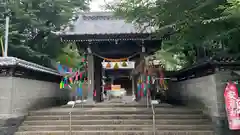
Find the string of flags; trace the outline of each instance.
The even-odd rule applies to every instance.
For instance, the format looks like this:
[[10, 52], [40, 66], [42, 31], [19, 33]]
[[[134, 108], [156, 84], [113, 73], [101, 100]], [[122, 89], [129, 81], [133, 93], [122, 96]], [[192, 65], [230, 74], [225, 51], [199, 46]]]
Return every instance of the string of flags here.
[[[82, 96], [84, 86], [86, 85], [82, 85], [87, 83], [87, 61], [86, 63], [84, 58], [76, 67], [77, 68], [70, 68], [64, 65], [62, 65], [59, 63], [58, 62], [57, 68], [58, 72], [63, 76], [61, 81], [59, 85], [60, 85], [60, 89], [68, 88], [72, 90], [76, 91], [78, 96]], [[68, 58], [67, 61], [70, 61]]]
[[78, 81], [82, 81], [84, 78], [86, 81], [86, 71], [82, 71], [82, 72], [76, 69], [75, 70], [71, 68], [67, 68], [66, 66], [63, 66], [59, 64], [58, 67], [58, 69], [59, 73], [64, 75], [61, 82], [60, 83], [60, 87], [61, 89], [67, 87], [72, 84], [74, 83], [78, 83]]
[[138, 97], [148, 96], [147, 95], [148, 92], [148, 95], [150, 95], [151, 81], [151, 76], [147, 75], [142, 75], [138, 82], [137, 87], [137, 93]]
[[[153, 81], [150, 75], [146, 75], [142, 74], [139, 79], [138, 81], [137, 88], [137, 95], [138, 97], [142, 97], [147, 96], [147, 93], [149, 93], [149, 95], [150, 95], [149, 91], [150, 93], [151, 84], [152, 84], [154, 80]], [[164, 73], [162, 72], [160, 72], [160, 79], [159, 81], [160, 87], [164, 89], [165, 90], [167, 90], [168, 89], [166, 80], [164, 78]]]

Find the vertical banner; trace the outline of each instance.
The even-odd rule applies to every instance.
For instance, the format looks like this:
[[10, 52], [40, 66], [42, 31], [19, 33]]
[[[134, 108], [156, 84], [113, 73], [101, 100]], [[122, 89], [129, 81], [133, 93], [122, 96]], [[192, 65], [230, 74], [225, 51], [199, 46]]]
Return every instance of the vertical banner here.
[[239, 130], [240, 128], [240, 117], [239, 112], [240, 102], [239, 98], [238, 91], [237, 87], [235, 83], [229, 82], [226, 87], [224, 93], [225, 103], [225, 107], [227, 114], [229, 126], [230, 131], [231, 130]]

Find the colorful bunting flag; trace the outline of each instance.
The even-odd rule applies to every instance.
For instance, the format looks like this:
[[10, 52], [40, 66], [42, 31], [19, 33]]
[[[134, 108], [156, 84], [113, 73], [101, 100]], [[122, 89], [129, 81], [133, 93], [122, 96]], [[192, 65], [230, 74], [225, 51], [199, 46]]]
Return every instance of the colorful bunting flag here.
[[82, 80], [83, 74], [81, 71], [79, 74], [80, 80], [81, 78]]
[[76, 72], [75, 76], [75, 80], [78, 80], [78, 72]]
[[73, 80], [71, 76], [69, 79], [70, 84], [73, 84]]
[[58, 71], [58, 72], [62, 73], [63, 71], [63, 69], [61, 65], [59, 63], [58, 65], [58, 69], [57, 67]]

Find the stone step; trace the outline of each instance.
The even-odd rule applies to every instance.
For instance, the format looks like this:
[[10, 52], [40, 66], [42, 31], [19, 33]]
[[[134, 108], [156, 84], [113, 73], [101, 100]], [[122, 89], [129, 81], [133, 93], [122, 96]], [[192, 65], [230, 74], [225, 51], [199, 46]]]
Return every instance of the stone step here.
[[[114, 114], [110, 114], [112, 115], [72, 115], [72, 119], [75, 120], [93, 120], [110, 119], [152, 119], [152, 114], [124, 114], [120, 115]], [[156, 117], [154, 118], [159, 119], [195, 119], [205, 119], [206, 117], [201, 114], [180, 114], [182, 115], [174, 114], [158, 114], [154, 116]], [[29, 116], [25, 119], [28, 121], [41, 120], [69, 120], [69, 114], [65, 113], [67, 114], [61, 115], [49, 115], [33, 116]]]
[[[101, 108], [105, 108], [120, 107], [130, 107], [143, 108], [147, 108], [147, 105], [146, 104], [130, 103], [125, 104], [123, 103], [100, 103], [96, 104], [76, 104], [75, 107], [78, 108], [82, 108], [80, 107], [87, 108], [91, 108], [96, 107]], [[164, 103], [162, 104], [157, 104], [155, 106], [154, 104], [155, 108], [161, 107], [170, 108], [177, 107], [169, 104], [164, 104]], [[72, 108], [72, 105], [64, 105], [62, 106], [60, 107], [62, 108]], [[179, 107], [181, 107], [180, 105]], [[150, 108], [150, 105], [149, 106]]]
[[[152, 130], [148, 131], [136, 131], [132, 130], [126, 131], [117, 131], [114, 130], [110, 131], [72, 131], [72, 133], [70, 134], [69, 131], [30, 131], [18, 132], [14, 134], [16, 135], [149, 135], [153, 135], [153, 134]], [[182, 130], [175, 131], [163, 130], [159, 130], [161, 131], [156, 131], [156, 135], [214, 135], [213, 131], [207, 130], [202, 130], [200, 131], [194, 130], [180, 131]]]
[[[126, 120], [119, 119], [121, 120], [117, 119], [106, 120], [102, 119], [104, 120], [72, 120], [72, 125], [102, 125], [119, 124], [128, 124], [143, 125], [147, 125], [152, 124], [153, 121], [150, 119], [151, 120], [131, 119], [133, 120], [125, 119]], [[156, 120], [156, 124], [161, 124], [161, 125], [165, 124], [169, 125], [174, 124], [195, 124], [209, 124], [209, 120], [205, 119], [171, 119], [173, 120], [165, 119], [158, 119], [160, 120]], [[22, 125], [24, 126], [31, 125], [67, 125], [69, 124], [69, 120], [39, 120], [35, 121], [24, 121]]]
[[[90, 131], [97, 130], [95, 131], [104, 130], [116, 130], [114, 131], [121, 130], [152, 130], [152, 125], [72, 125], [72, 130], [81, 131]], [[159, 130], [210, 130], [212, 129], [211, 125], [156, 125], [156, 129]], [[19, 131], [54, 131], [58, 130], [65, 131], [69, 130], [69, 125], [43, 125], [41, 126], [20, 126], [18, 130]]]
[[[72, 112], [73, 116], [75, 114], [81, 115], [79, 114], [96, 114], [103, 115], [108, 114], [106, 115], [115, 114], [152, 114], [152, 110], [149, 108], [139, 109], [141, 108], [84, 108], [86, 109], [78, 108], [66, 108], [62, 109], [56, 108], [54, 109], [46, 109], [37, 111], [33, 111], [29, 112], [29, 115], [65, 115], [70, 113], [68, 112]], [[182, 108], [158, 108], [154, 110], [158, 114], [200, 114], [201, 112], [202, 111]]]

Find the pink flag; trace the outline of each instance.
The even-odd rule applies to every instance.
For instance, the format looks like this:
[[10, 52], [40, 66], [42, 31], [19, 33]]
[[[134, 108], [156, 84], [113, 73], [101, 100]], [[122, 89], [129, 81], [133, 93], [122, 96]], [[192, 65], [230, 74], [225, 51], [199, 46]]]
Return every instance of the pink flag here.
[[141, 89], [144, 89], [144, 83], [141, 84]]
[[80, 79], [82, 78], [82, 74], [83, 74], [81, 71], [79, 75]]
[[94, 90], [94, 92], [93, 96], [96, 96], [96, 90]]
[[72, 73], [72, 68], [69, 68], [69, 72]]
[[229, 129], [232, 130], [239, 130], [240, 128], [239, 118], [240, 118], [239, 114], [237, 110], [238, 110], [238, 99], [239, 95], [238, 90], [236, 84], [232, 83], [233, 82], [228, 82], [228, 83], [224, 91], [225, 104], [226, 106], [225, 108], [227, 113]]
[[76, 72], [75, 76], [75, 80], [78, 80], [78, 72]]

